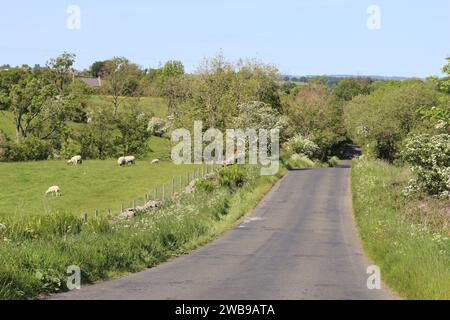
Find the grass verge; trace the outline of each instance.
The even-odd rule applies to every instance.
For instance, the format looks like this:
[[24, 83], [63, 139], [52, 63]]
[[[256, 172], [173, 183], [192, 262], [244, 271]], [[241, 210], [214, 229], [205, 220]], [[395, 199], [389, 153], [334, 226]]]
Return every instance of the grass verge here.
[[380, 161], [371, 161], [355, 160], [352, 167], [352, 180], [353, 204], [358, 228], [366, 251], [375, 263], [380, 267], [383, 281], [402, 297], [409, 299], [450, 299], [450, 243], [448, 223], [450, 216], [444, 212], [448, 205], [426, 196], [415, 199], [407, 199], [403, 197], [402, 190], [410, 178], [410, 172], [405, 168], [396, 167]]

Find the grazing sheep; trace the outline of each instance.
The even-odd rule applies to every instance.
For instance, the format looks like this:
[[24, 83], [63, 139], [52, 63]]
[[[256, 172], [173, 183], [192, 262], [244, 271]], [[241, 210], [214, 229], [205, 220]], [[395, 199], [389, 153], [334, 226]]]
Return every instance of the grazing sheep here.
[[119, 166], [123, 166], [129, 164], [135, 164], [136, 158], [133, 156], [126, 156], [124, 157], [120, 157], [117, 162]]
[[151, 163], [153, 164], [157, 164], [161, 162], [160, 161], [159, 159], [155, 159], [154, 160], [153, 159]]
[[126, 164], [125, 157], [121, 157], [119, 158], [118, 158], [117, 162], [119, 166], [122, 166]]
[[61, 195], [60, 188], [57, 186], [53, 186], [49, 187], [45, 194], [47, 195], [50, 194], [54, 195], [59, 196]]
[[72, 157], [71, 159], [67, 161], [67, 164], [70, 165], [75, 165], [82, 164], [82, 157], [79, 155]]
[[125, 158], [125, 162], [126, 166], [128, 164], [133, 164], [134, 166], [136, 159], [134, 156], [126, 156]]

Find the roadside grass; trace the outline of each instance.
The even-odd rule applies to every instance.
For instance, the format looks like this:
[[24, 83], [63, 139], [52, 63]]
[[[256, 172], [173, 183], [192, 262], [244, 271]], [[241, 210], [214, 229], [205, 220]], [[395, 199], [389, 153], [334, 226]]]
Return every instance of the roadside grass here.
[[[195, 165], [176, 165], [170, 162], [162, 162], [158, 164], [151, 164], [150, 160], [138, 160], [135, 166], [119, 167], [115, 160], [85, 160], [82, 165], [74, 166], [68, 166], [65, 161], [56, 160], [33, 162], [9, 163], [0, 163], [0, 174], [2, 185], [0, 192], [0, 218], [13, 216], [18, 218], [33, 214], [41, 214], [68, 213], [80, 215], [84, 213], [93, 214], [97, 208], [103, 214], [108, 208], [115, 214], [119, 213], [122, 203], [126, 208], [131, 206], [134, 199], [144, 199], [146, 193], [153, 194], [153, 189], [162, 187], [163, 183], [168, 183], [168, 191], [174, 177], [176, 181], [176, 187], [179, 188], [179, 177], [193, 171]], [[62, 196], [58, 197], [47, 196], [43, 195], [49, 186], [57, 185], [61, 188]], [[161, 152], [162, 145], [155, 147], [155, 152]], [[186, 183], [186, 176], [183, 183]]]
[[354, 210], [359, 232], [366, 250], [376, 265], [380, 267], [383, 281], [402, 297], [409, 299], [450, 299], [450, 230], [449, 226], [450, 214], [446, 209], [450, 208], [450, 203], [439, 201], [425, 196], [415, 199], [407, 199], [403, 197], [402, 190], [406, 185], [410, 177], [410, 172], [407, 168], [396, 167], [380, 161], [374, 161], [354, 160], [352, 168], [352, 185]]
[[13, 239], [4, 239], [8, 231], [9, 225], [0, 225], [0, 299], [14, 299], [35, 298], [39, 295], [65, 291], [67, 278], [66, 270], [68, 266], [75, 265], [81, 267], [83, 284], [108, 279], [154, 266], [174, 256], [185, 253], [213, 239], [231, 227], [256, 204], [271, 187], [284, 173], [284, 168], [275, 176], [260, 176], [257, 168], [247, 167], [244, 185], [237, 190], [224, 187], [213, 181], [213, 191], [198, 191], [190, 195], [184, 195], [177, 201], [170, 202], [156, 211], [140, 215], [133, 219], [113, 223], [94, 217], [86, 223], [73, 216], [68, 215], [54, 216], [45, 232], [36, 234], [33, 229]]

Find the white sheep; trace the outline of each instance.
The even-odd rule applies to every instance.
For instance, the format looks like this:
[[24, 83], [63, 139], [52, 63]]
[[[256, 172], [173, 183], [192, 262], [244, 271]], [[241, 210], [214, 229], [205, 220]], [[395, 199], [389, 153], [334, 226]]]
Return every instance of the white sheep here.
[[71, 159], [67, 161], [67, 164], [70, 165], [70, 164], [75, 165], [82, 164], [82, 157], [79, 155], [72, 157]]
[[120, 157], [117, 161], [117, 162], [119, 166], [123, 166], [129, 164], [135, 164], [136, 158], [133, 156], [127, 156], [123, 157]]
[[154, 160], [153, 159], [151, 163], [153, 164], [157, 164], [161, 162], [160, 161], [159, 159], [155, 159]]
[[134, 165], [136, 160], [135, 156], [126, 156], [125, 159], [125, 164], [132, 164]]
[[50, 194], [58, 196], [62, 195], [61, 194], [59, 186], [52, 186], [50, 187], [49, 187], [45, 194], [47, 195]]
[[119, 159], [118, 157], [117, 164], [120, 166], [122, 166], [126, 164], [125, 157], [120, 157]]

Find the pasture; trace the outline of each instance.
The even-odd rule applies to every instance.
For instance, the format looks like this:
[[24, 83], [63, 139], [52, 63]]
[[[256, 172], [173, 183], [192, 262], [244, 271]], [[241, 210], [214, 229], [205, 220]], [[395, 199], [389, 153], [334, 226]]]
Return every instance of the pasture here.
[[[119, 112], [123, 108], [125, 108], [130, 105], [135, 105], [142, 109], [142, 111], [148, 112], [152, 112], [154, 116], [163, 118], [167, 116], [167, 104], [163, 98], [157, 97], [140, 97], [138, 98], [130, 97], [120, 99], [122, 102], [119, 108]], [[97, 95], [93, 95], [88, 98], [86, 106], [88, 111], [94, 111], [103, 110], [108, 108], [112, 110], [113, 106], [112, 98], [108, 96]]]
[[[136, 166], [119, 167], [114, 159], [109, 160], [85, 160], [81, 166], [68, 166], [65, 160], [15, 163], [0, 163], [0, 178], [1, 182], [0, 197], [0, 218], [8, 216], [20, 217], [32, 214], [49, 214], [57, 212], [65, 212], [75, 214], [87, 213], [92, 215], [97, 208], [100, 213], [105, 213], [108, 208], [114, 214], [119, 213], [122, 204], [127, 207], [132, 205], [133, 200], [144, 198], [145, 194], [166, 183], [171, 187], [172, 178], [177, 178], [177, 185], [179, 185], [179, 177], [193, 171], [194, 165], [175, 165], [170, 162], [162, 162], [156, 165], [152, 165], [150, 160], [138, 160]], [[61, 197], [44, 196], [44, 192], [52, 185], [60, 186], [62, 193]]]

